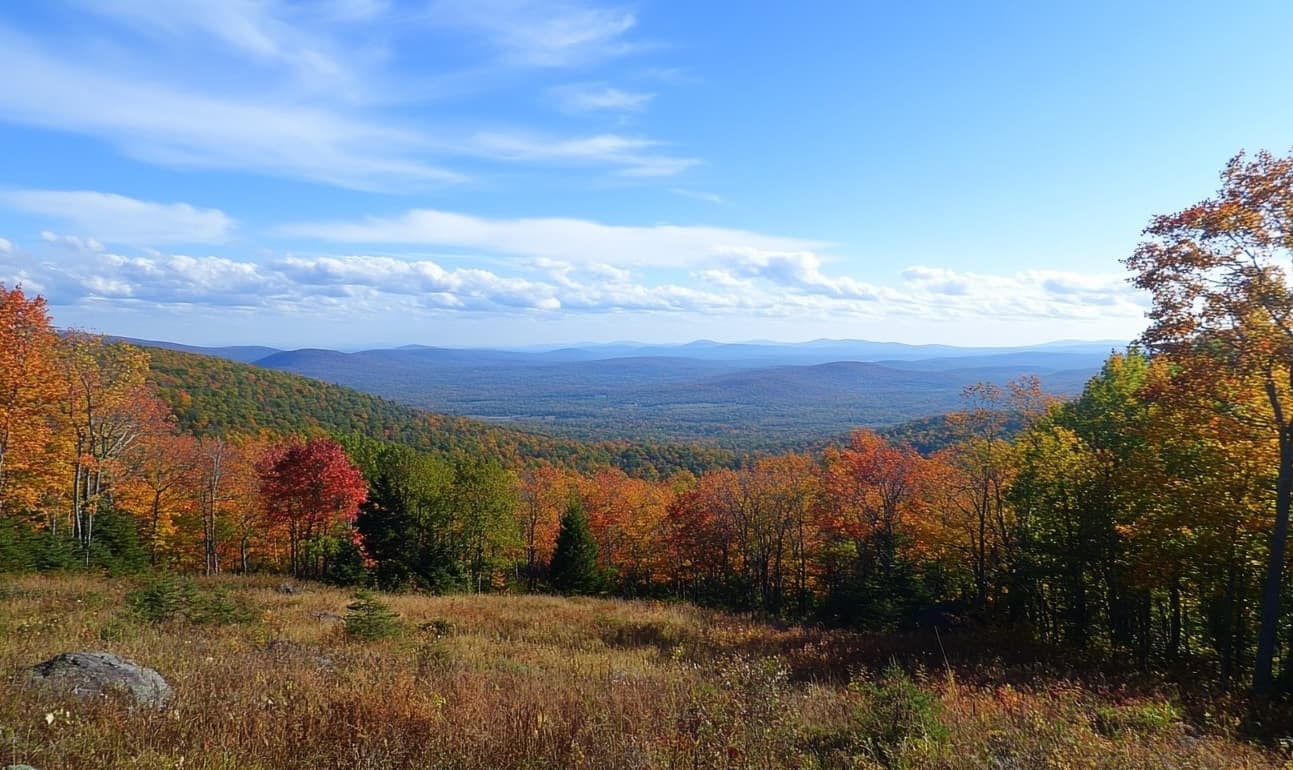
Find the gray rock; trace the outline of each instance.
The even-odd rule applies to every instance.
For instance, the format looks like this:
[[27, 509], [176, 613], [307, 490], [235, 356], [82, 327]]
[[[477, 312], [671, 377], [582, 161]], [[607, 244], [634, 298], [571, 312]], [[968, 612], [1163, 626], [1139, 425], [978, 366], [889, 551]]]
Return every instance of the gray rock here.
[[300, 587], [290, 583], [283, 583], [276, 587], [276, 591], [281, 594], [288, 595], [295, 595], [301, 593], [302, 589]]
[[3, 768], [3, 770], [36, 770], [35, 768], [29, 765], [23, 764], [12, 764]]
[[173, 696], [170, 686], [158, 672], [107, 652], [67, 652], [27, 669], [26, 676], [29, 683], [84, 699], [110, 696], [114, 694], [127, 695], [139, 705], [161, 707]]

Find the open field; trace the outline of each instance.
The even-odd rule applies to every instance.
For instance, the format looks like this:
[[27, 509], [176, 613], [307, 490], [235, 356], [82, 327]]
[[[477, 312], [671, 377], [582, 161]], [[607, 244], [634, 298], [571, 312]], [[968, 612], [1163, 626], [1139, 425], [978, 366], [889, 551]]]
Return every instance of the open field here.
[[[205, 769], [430, 768], [1279, 768], [1283, 758], [1236, 738], [1232, 721], [1174, 701], [1171, 693], [1112, 679], [1078, 681], [1055, 672], [1056, 661], [1006, 665], [976, 654], [967, 638], [947, 637], [950, 672], [932, 637], [882, 637], [773, 626], [681, 605], [526, 596], [382, 596], [403, 617], [395, 636], [364, 642], [345, 634], [346, 593], [312, 585], [299, 594], [278, 594], [273, 579], [195, 581], [190, 596], [204, 597], [205, 613], [154, 622], [145, 617], [160, 601], [137, 592], [141, 582], [78, 577], [19, 577], [0, 584], [0, 763], [24, 762], [39, 768], [199, 768]], [[86, 703], [23, 687], [14, 674], [61, 651], [103, 649], [158, 669], [174, 687], [175, 699], [163, 710], [133, 708], [112, 699]], [[897, 660], [914, 675], [900, 675], [888, 662]]]

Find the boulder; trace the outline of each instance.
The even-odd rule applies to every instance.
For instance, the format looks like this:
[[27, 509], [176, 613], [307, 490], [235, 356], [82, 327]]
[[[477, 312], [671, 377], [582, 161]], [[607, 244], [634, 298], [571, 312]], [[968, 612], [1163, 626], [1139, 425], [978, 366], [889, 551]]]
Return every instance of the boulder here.
[[276, 591], [281, 594], [288, 595], [295, 595], [301, 593], [301, 588], [291, 583], [282, 583], [276, 587]]
[[160, 707], [170, 699], [172, 691], [165, 679], [156, 671], [107, 652], [66, 652], [26, 670], [27, 681], [31, 684], [84, 699], [122, 695], [129, 697], [138, 705]]

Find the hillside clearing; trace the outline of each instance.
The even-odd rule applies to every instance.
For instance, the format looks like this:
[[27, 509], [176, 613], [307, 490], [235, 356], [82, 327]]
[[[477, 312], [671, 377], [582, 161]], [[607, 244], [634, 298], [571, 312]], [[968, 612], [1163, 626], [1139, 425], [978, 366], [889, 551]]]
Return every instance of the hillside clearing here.
[[[346, 635], [347, 593], [314, 585], [282, 594], [271, 579], [125, 581], [78, 577], [16, 577], [0, 585], [0, 613], [7, 630], [0, 639], [0, 760], [48, 768], [667, 768], [1039, 768], [1277, 768], [1279, 760], [1229, 735], [1224, 719], [1201, 730], [1181, 724], [1181, 708], [1168, 697], [1040, 675], [1041, 669], [966, 662], [950, 677], [922, 640], [774, 627], [685, 605], [536, 596], [380, 596], [402, 618], [395, 636], [363, 642]], [[60, 651], [103, 649], [158, 669], [175, 689], [175, 700], [163, 711], [132, 709], [115, 700], [85, 703], [19, 687], [15, 673]], [[891, 659], [915, 672], [910, 678], [884, 666]], [[949, 639], [954, 659], [966, 643]]]

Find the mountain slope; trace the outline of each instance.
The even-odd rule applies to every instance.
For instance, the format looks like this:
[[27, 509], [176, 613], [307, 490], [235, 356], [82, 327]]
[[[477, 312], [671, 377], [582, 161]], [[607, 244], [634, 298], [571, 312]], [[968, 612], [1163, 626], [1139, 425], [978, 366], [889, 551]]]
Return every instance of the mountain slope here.
[[150, 378], [176, 414], [183, 428], [199, 433], [254, 432], [265, 430], [281, 433], [320, 431], [361, 434], [435, 452], [497, 457], [512, 467], [542, 461], [584, 471], [611, 464], [633, 475], [662, 478], [682, 469], [696, 473], [734, 461], [730, 454], [711, 447], [619, 442], [586, 443], [500, 427], [463, 418], [429, 413], [362, 392], [293, 374], [170, 349], [152, 348]]

